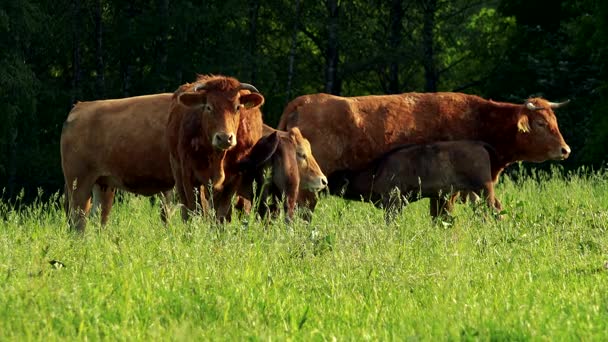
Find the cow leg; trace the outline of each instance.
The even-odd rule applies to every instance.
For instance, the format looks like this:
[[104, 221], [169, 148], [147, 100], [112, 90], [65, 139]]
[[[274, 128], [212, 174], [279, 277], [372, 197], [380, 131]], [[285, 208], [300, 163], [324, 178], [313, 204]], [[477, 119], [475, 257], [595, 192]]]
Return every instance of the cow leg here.
[[391, 224], [401, 212], [405, 204], [403, 198], [400, 193], [396, 194], [383, 196], [382, 202], [384, 209], [384, 217], [386, 224]]
[[299, 207], [306, 210], [302, 210], [302, 218], [309, 223], [312, 219], [312, 213], [313, 213], [317, 203], [317, 196], [315, 192], [310, 191], [302, 189], [298, 194], [298, 198], [297, 203]]
[[[183, 221], [186, 222], [189, 220], [190, 214], [196, 210], [196, 199], [194, 191], [194, 186], [192, 181], [190, 177], [183, 177], [182, 182], [182, 194], [181, 198], [182, 206], [182, 210], [181, 212]], [[204, 196], [202, 190], [201, 192], [201, 196]]]
[[252, 205], [251, 201], [241, 196], [238, 196], [235, 206], [235, 209], [240, 211], [244, 213], [245, 215], [249, 215], [251, 211]]
[[109, 187], [102, 187], [100, 192], [101, 218], [101, 225], [104, 226], [107, 224], [111, 210], [113, 205], [115, 194], [115, 188]]
[[175, 172], [174, 176], [175, 176], [176, 187], [178, 195], [180, 202], [181, 216], [183, 222], [187, 222], [190, 216], [190, 212], [195, 210], [195, 197], [194, 190], [192, 182], [191, 177], [185, 173], [184, 169], [181, 169], [181, 172]]
[[162, 192], [159, 194], [161, 205], [161, 212], [160, 214], [161, 220], [165, 226], [167, 225], [171, 210], [170, 209], [170, 203], [173, 196], [173, 189], [170, 190]]
[[232, 199], [240, 185], [241, 180], [239, 176], [237, 179], [233, 179], [230, 181], [225, 181], [223, 186], [221, 190], [213, 193], [213, 204], [215, 209], [216, 217], [219, 222], [230, 222], [231, 218], [232, 203]]
[[81, 179], [73, 178], [67, 178], [66, 184], [72, 184], [71, 189], [68, 186], [68, 204], [69, 210], [68, 221], [71, 228], [83, 233], [86, 225], [86, 218], [91, 208], [91, 194], [94, 182], [94, 179], [80, 178]]
[[[484, 183], [483, 190], [488, 207], [493, 210], [495, 214], [499, 214], [502, 210], [503, 209], [501, 204], [499, 200], [495, 197], [494, 187], [493, 186], [493, 182], [489, 181], [491, 182], [488, 182]], [[503, 218], [499, 215], [495, 216], [500, 219]]]
[[269, 212], [272, 212], [272, 206], [276, 199], [272, 196], [271, 196], [266, 188], [263, 188], [258, 191], [259, 195], [257, 197], [257, 212], [261, 220], [265, 219]]
[[108, 219], [113, 203], [115, 193], [115, 189], [111, 187], [107, 186], [102, 186], [98, 184], [94, 184], [92, 191], [92, 204], [90, 213], [88, 217], [93, 217], [97, 214], [97, 210], [101, 209], [101, 224], [103, 227], [107, 223]]
[[437, 195], [439, 196], [430, 197], [430, 214], [432, 219], [436, 219], [440, 216], [443, 220], [450, 215], [449, 214], [453, 209], [453, 202], [458, 199], [458, 196], [447, 198], [441, 195]]
[[206, 186], [208, 187], [202, 186], [199, 187], [199, 199], [201, 211], [203, 215], [207, 217], [211, 214], [211, 206], [207, 198], [212, 198], [212, 195], [209, 194], [213, 192], [211, 185]]
[[175, 183], [175, 187], [180, 204], [180, 208], [182, 220], [185, 222], [188, 220], [189, 216], [187, 205], [187, 201], [186, 188], [184, 183], [184, 179], [186, 178], [184, 174], [185, 172], [180, 163], [171, 156], [170, 161], [172, 171]]
[[286, 218], [288, 222], [292, 221], [294, 216], [297, 198], [298, 198], [299, 181], [299, 177], [293, 177], [296, 179], [287, 179], [282, 190], [273, 186], [277, 189], [277, 194], [285, 193], [284, 203], [284, 207]]

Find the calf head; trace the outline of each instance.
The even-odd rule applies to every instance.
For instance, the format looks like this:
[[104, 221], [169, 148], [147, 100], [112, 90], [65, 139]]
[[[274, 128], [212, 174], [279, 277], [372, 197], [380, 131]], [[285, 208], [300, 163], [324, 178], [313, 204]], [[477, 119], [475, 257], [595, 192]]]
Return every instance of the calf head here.
[[[255, 87], [246, 83], [241, 83], [236, 79], [228, 77], [212, 76], [201, 78], [180, 93], [177, 98], [177, 102], [186, 107], [197, 112], [201, 117], [201, 137], [207, 140], [214, 148], [224, 151], [232, 149], [237, 143], [237, 132], [240, 120], [240, 112], [243, 107], [248, 109], [258, 107], [263, 104], [264, 99]], [[251, 93], [247, 93], [240, 90], [247, 90]]]
[[550, 159], [557, 160], [561, 160], [565, 159], [569, 156], [571, 149], [566, 143], [560, 132], [555, 114], [552, 109], [558, 108], [569, 102], [553, 103], [541, 98], [531, 98], [525, 102], [517, 116], [517, 127], [518, 131], [516, 139], [517, 150], [522, 159], [527, 161], [540, 162]]
[[295, 145], [296, 157], [300, 178], [300, 187], [312, 191], [320, 191], [328, 185], [327, 179], [321, 170], [314, 157], [312, 154], [310, 143], [307, 139], [303, 137], [300, 131], [297, 127], [293, 127], [288, 132], [290, 138]]

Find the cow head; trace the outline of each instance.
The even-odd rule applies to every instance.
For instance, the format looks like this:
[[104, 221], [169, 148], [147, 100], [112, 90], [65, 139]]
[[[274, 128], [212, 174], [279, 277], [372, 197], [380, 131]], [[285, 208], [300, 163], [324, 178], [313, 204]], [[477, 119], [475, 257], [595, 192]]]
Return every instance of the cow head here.
[[237, 145], [237, 132], [239, 125], [241, 108], [249, 109], [258, 107], [263, 104], [264, 98], [255, 87], [246, 83], [240, 83], [237, 79], [226, 77], [214, 77], [207, 80], [202, 78], [178, 95], [177, 102], [193, 110], [198, 110], [202, 118], [202, 136], [207, 138], [215, 149], [226, 151]]
[[297, 160], [300, 177], [300, 186], [301, 188], [313, 191], [317, 191], [321, 190], [327, 186], [327, 179], [320, 168], [312, 154], [310, 143], [307, 139], [303, 137], [300, 131], [297, 127], [294, 127], [289, 130], [289, 136], [296, 146], [296, 160]]
[[565, 159], [569, 156], [571, 149], [566, 143], [560, 132], [555, 114], [552, 109], [558, 108], [568, 103], [568, 101], [560, 103], [553, 103], [541, 98], [531, 98], [526, 101], [517, 115], [517, 132], [516, 142], [519, 147], [522, 159], [527, 161], [540, 162], [550, 159], [557, 160], [561, 160]]

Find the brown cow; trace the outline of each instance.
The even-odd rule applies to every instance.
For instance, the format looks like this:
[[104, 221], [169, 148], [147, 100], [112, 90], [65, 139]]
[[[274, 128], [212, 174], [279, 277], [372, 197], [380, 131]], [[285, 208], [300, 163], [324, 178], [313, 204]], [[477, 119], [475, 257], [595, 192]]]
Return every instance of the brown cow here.
[[229, 218], [232, 197], [239, 187], [241, 178], [236, 163], [249, 151], [262, 135], [262, 115], [259, 108], [265, 100], [253, 86], [240, 82], [234, 78], [222, 76], [200, 76], [195, 83], [182, 85], [174, 94], [167, 125], [166, 135], [170, 153], [170, 160], [178, 194], [182, 205], [182, 218], [187, 221], [190, 211], [194, 210], [196, 205], [194, 187], [205, 186], [200, 192], [203, 209], [208, 209], [205, 194], [208, 185], [212, 185], [214, 192], [214, 205], [219, 219]]
[[106, 224], [116, 188], [143, 195], [151, 195], [172, 190], [174, 183], [169, 161], [169, 153], [164, 136], [172, 94], [168, 93], [119, 99], [94, 101], [77, 103], [71, 111], [63, 126], [60, 143], [62, 168], [66, 187], [65, 200], [65, 207], [70, 225], [82, 231], [86, 223], [85, 218], [90, 208], [91, 191], [95, 192], [101, 200], [101, 223]]
[[420, 145], [412, 144], [400, 146], [380, 156], [363, 169], [357, 171], [347, 170], [334, 172], [330, 178], [330, 193], [337, 194], [349, 199], [369, 201], [385, 209], [385, 218], [388, 222], [399, 212], [405, 204], [424, 198], [431, 198], [430, 213], [433, 218], [446, 215], [450, 211], [452, 202], [445, 199], [460, 191], [483, 193], [489, 207], [494, 209], [499, 213], [502, 209], [500, 203], [495, 200], [491, 164], [496, 161], [496, 153], [490, 145], [479, 141], [446, 141]]
[[[241, 196], [252, 202], [253, 198], [253, 182], [257, 184], [257, 192], [259, 204], [258, 211], [261, 217], [265, 217], [267, 210], [276, 215], [278, 211], [276, 204], [281, 198], [285, 196], [284, 208], [290, 221], [293, 217], [298, 193], [300, 188], [315, 192], [324, 188], [327, 184], [327, 179], [320, 169], [310, 150], [310, 144], [301, 134], [298, 128], [293, 128], [288, 132], [278, 131], [264, 125], [265, 136], [257, 142], [247, 157], [238, 164], [244, 173], [243, 188], [249, 187], [245, 192], [241, 192]], [[266, 185], [264, 173], [270, 170], [270, 181]]]
[[[564, 103], [553, 103], [541, 98], [531, 98], [520, 104], [497, 102], [462, 93], [405, 93], [396, 95], [366, 96], [346, 98], [325, 94], [318, 94], [301, 96], [290, 102], [284, 110], [278, 128], [284, 130], [294, 127], [299, 127], [303, 135], [310, 141], [313, 153], [323, 172], [331, 178], [331, 174], [338, 170], [357, 170], [394, 146], [412, 143], [418, 144], [449, 140], [481, 140], [491, 145], [497, 152], [497, 162], [492, 164], [492, 179], [496, 180], [501, 171], [511, 163], [519, 160], [541, 162], [550, 159], [565, 159], [570, 155], [570, 149], [561, 135], [553, 109], [560, 107]], [[308, 201], [313, 209], [316, 201], [311, 194], [303, 194], [301, 201]]]

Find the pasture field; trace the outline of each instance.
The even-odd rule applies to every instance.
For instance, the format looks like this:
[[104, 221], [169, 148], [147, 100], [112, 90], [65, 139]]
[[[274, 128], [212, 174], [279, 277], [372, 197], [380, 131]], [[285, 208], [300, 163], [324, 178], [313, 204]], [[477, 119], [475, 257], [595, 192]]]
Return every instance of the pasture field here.
[[348, 202], [336, 197], [322, 198], [310, 226], [299, 220], [288, 227], [281, 221], [268, 225], [245, 216], [221, 228], [199, 218], [182, 225], [176, 212], [168, 229], [160, 223], [158, 205], [151, 205], [147, 198], [128, 196], [115, 206], [109, 225], [101, 230], [97, 223], [89, 224], [83, 236], [67, 230], [64, 214], [57, 203], [35, 203], [18, 212], [5, 203], [0, 204], [0, 340], [274, 340], [607, 340], [608, 332], [608, 172], [579, 172], [561, 176], [557, 173], [511, 178], [502, 175], [496, 192], [505, 207], [504, 220], [497, 221], [469, 205], [458, 205], [452, 222], [432, 223], [428, 215], [428, 199], [412, 204], [393, 224], [385, 225], [381, 211], [368, 204]]

